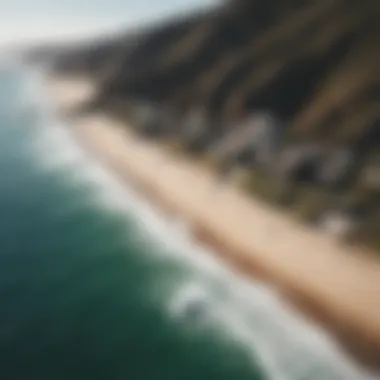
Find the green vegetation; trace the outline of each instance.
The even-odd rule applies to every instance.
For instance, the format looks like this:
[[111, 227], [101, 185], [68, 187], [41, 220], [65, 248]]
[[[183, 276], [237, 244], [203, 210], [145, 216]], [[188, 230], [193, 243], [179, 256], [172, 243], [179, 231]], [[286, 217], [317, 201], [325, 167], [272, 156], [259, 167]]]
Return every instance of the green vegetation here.
[[[273, 0], [267, 1], [231, 0], [203, 14], [194, 14], [185, 19], [170, 21], [141, 32], [104, 42], [81, 53], [75, 52], [60, 60], [59, 70], [86, 72], [97, 78], [101, 88], [98, 104], [115, 112], [116, 108], [131, 119], [139, 131], [173, 141], [193, 155], [205, 157], [211, 144], [222, 139], [226, 130], [241, 133], [240, 125], [248, 116], [263, 112], [274, 115], [278, 121], [269, 138], [280, 142], [271, 145], [270, 157], [264, 166], [253, 159], [248, 166], [250, 173], [243, 184], [246, 189], [275, 205], [286, 207], [297, 217], [310, 222], [338, 211], [357, 226], [356, 235], [360, 241], [380, 248], [380, 144], [380, 2], [376, 0]], [[188, 116], [195, 110], [201, 110], [203, 118], [200, 131], [190, 138], [184, 126]], [[136, 102], [150, 106], [157, 112], [153, 125], [144, 125], [136, 115]], [[285, 171], [281, 165], [289, 159], [291, 153], [299, 155]], [[174, 118], [163, 118], [161, 110], [175, 110]], [[263, 147], [269, 136], [263, 136], [255, 145], [256, 151]], [[237, 165], [234, 157], [225, 157], [224, 161]], [[248, 146], [253, 146], [253, 141], [247, 141]], [[306, 149], [311, 144], [315, 147]]]

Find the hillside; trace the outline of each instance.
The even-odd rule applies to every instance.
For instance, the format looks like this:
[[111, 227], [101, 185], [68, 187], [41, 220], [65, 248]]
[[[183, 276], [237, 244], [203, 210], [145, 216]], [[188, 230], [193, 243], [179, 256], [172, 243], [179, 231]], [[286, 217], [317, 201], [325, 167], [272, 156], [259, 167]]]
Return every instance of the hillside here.
[[238, 167], [245, 168], [242, 186], [279, 207], [284, 207], [297, 217], [344, 238], [349, 237], [352, 243], [365, 244], [380, 250], [380, 39], [380, 3], [375, 0], [273, 0], [267, 1], [231, 0], [222, 3], [218, 9], [157, 25], [141, 34], [125, 37], [96, 46], [84, 53], [71, 55], [60, 68], [71, 71], [80, 69], [97, 76], [101, 89], [97, 105], [130, 119], [140, 132], [153, 137], [177, 141], [187, 150], [207, 157], [224, 171]]

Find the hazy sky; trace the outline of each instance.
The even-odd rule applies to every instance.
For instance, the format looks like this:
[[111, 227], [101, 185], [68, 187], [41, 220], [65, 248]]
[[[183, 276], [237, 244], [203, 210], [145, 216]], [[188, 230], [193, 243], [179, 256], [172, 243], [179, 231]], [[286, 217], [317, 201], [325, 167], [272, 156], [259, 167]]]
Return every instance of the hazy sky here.
[[10, 0], [0, 0], [0, 44], [41, 39], [52, 39], [61, 37], [71, 37], [79, 35], [88, 35], [97, 31], [106, 30], [111, 30], [121, 25], [126, 26], [153, 19], [160, 18], [179, 12], [184, 12], [188, 9], [209, 5], [218, 0]]

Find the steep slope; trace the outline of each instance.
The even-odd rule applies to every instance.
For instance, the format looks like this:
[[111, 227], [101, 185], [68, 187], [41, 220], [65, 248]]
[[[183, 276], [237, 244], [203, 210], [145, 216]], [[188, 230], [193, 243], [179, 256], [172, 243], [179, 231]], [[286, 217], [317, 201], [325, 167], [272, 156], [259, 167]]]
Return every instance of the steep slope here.
[[217, 146], [218, 162], [224, 167], [244, 166], [249, 172], [245, 185], [252, 191], [277, 204], [285, 205], [298, 216], [340, 234], [334, 226], [339, 225], [345, 234], [380, 248], [380, 151], [380, 3], [375, 0], [364, 0], [360, 3], [354, 0], [229, 0], [221, 3], [220, 7], [154, 27], [121, 48], [120, 41], [106, 44], [95, 52], [79, 57], [90, 67], [94, 63], [101, 73], [101, 90], [99, 105], [120, 109], [145, 134], [178, 139], [191, 150], [207, 152]]

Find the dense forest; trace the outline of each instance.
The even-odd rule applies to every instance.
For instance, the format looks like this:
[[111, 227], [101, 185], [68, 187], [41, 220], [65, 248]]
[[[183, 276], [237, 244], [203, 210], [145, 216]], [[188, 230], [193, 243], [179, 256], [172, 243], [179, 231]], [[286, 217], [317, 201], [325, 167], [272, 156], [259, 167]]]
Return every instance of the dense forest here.
[[157, 24], [145, 30], [116, 37], [59, 58], [57, 67], [60, 71], [84, 73], [98, 81], [100, 91], [92, 107], [99, 107], [128, 120], [139, 132], [147, 137], [174, 142], [185, 151], [208, 160], [224, 173], [241, 171], [239, 182], [249, 191], [311, 224], [357, 244], [365, 244], [380, 250], [380, 2], [375, 0], [229, 0], [212, 9]]

